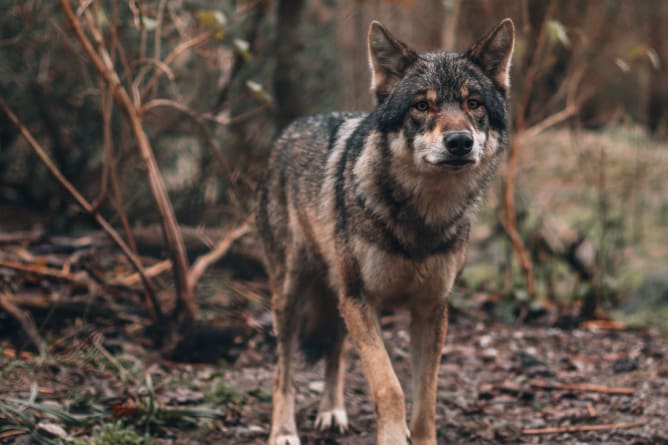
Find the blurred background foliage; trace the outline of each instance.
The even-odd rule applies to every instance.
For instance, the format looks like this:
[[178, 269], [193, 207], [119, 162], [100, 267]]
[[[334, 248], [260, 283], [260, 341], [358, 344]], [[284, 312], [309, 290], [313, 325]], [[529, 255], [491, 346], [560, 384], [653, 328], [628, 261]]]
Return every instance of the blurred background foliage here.
[[[184, 0], [93, 0], [74, 5], [91, 9], [115, 60], [121, 79], [140, 105], [157, 98], [168, 102], [145, 110], [144, 120], [180, 224], [216, 226], [238, 220], [254, 208], [253, 193], [273, 140], [284, 126], [296, 116], [339, 109], [368, 110], [371, 106], [365, 32], [371, 19], [380, 20], [397, 36], [421, 50], [438, 48], [463, 50], [504, 16], [514, 18], [518, 33], [512, 76], [514, 120], [527, 130], [560, 112], [574, 99], [578, 108], [554, 128], [524, 140], [516, 190], [519, 230], [534, 259], [540, 296], [566, 304], [574, 300], [586, 305], [588, 294], [597, 302], [617, 303], [653, 278], [668, 272], [668, 188], [665, 177], [668, 153], [668, 45], [668, 2], [660, 0], [637, 2], [629, 0], [522, 0], [507, 2], [488, 0], [264, 0], [226, 1]], [[69, 28], [58, 3], [50, 0], [1, 1], [0, 6], [0, 94], [40, 141], [69, 180], [91, 200], [100, 193], [105, 162], [101, 82]], [[95, 227], [51, 176], [4, 115], [0, 115], [0, 230], [40, 227], [50, 233], [73, 233]], [[471, 290], [493, 292], [521, 301], [523, 296], [510, 247], [496, 218], [501, 198], [501, 181], [490, 191], [463, 284]], [[151, 224], [158, 220], [133, 135], [121, 112], [115, 107], [111, 115], [112, 159], [118, 173], [122, 203], [134, 227]], [[118, 225], [117, 207], [108, 198], [101, 202], [100, 210]], [[659, 305], [668, 303], [668, 287], [655, 278]]]

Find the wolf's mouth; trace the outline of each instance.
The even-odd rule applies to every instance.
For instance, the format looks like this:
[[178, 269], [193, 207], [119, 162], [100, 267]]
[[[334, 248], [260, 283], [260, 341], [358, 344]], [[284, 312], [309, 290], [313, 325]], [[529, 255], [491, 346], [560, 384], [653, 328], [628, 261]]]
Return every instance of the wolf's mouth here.
[[475, 161], [471, 159], [450, 159], [440, 160], [436, 162], [432, 162], [425, 157], [425, 162], [437, 167], [445, 167], [449, 168], [460, 169], [470, 165], [475, 164]]
[[463, 167], [467, 165], [474, 164], [475, 162], [474, 160], [466, 159], [454, 159], [450, 160], [446, 160], [442, 162], [439, 163], [439, 165], [446, 165], [452, 167], [459, 168]]

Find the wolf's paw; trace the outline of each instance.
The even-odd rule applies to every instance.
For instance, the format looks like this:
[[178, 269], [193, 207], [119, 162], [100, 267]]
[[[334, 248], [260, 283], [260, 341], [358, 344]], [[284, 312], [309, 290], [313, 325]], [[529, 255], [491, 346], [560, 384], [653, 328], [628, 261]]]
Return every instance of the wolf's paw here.
[[318, 430], [323, 431], [334, 429], [340, 433], [345, 433], [348, 429], [348, 419], [346, 411], [340, 408], [319, 412], [315, 421], [315, 426]]
[[296, 435], [279, 435], [270, 439], [270, 445], [300, 445], [300, 438]]

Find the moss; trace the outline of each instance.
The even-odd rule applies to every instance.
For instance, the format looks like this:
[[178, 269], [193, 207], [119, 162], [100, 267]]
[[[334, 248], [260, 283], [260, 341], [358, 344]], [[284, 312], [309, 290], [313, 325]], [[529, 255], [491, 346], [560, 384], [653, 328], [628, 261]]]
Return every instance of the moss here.
[[209, 403], [220, 405], [240, 405], [244, 403], [247, 398], [236, 388], [226, 384], [222, 379], [216, 385], [212, 391], [205, 396], [205, 400]]
[[73, 445], [156, 445], [157, 443], [153, 438], [146, 436], [141, 436], [132, 429], [124, 426], [122, 422], [111, 423], [105, 424], [95, 432], [92, 438], [88, 439], [75, 439], [64, 442]]

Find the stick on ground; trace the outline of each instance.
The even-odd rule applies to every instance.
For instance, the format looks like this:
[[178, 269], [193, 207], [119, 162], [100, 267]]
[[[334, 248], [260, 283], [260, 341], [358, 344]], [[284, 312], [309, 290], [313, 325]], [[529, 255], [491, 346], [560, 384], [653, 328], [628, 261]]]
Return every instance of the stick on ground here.
[[529, 380], [530, 385], [535, 388], [550, 389], [572, 390], [586, 392], [594, 392], [610, 394], [615, 394], [630, 395], [635, 393], [635, 389], [626, 387], [612, 387], [590, 384], [569, 383], [549, 382], [537, 379]]
[[534, 429], [526, 429], [522, 430], [522, 434], [529, 435], [552, 434], [562, 433], [579, 432], [594, 431], [611, 430], [627, 428], [631, 428], [644, 425], [645, 422], [640, 421], [638, 422], [616, 423], [609, 424], [587, 425], [557, 427]]

